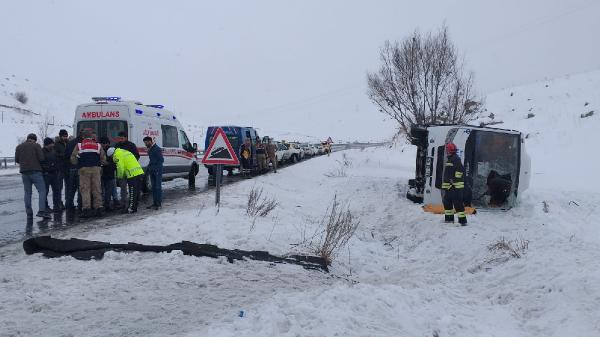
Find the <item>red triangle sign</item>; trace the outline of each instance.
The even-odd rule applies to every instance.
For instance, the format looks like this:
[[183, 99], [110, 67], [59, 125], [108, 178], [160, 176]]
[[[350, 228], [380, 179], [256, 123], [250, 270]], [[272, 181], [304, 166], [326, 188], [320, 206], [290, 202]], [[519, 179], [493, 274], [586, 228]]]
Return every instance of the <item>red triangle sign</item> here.
[[239, 161], [237, 156], [230, 143], [225, 133], [221, 128], [217, 128], [217, 129], [211, 141], [209, 146], [206, 150], [203, 158], [201, 163], [208, 165], [239, 165]]

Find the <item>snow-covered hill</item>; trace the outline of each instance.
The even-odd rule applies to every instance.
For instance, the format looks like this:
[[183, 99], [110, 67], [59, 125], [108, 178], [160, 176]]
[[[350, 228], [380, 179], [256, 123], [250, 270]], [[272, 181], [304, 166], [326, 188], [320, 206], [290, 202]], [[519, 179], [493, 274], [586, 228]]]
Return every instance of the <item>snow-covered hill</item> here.
[[488, 117], [483, 120], [489, 122], [504, 122], [493, 127], [515, 129], [523, 132], [527, 135], [526, 146], [532, 157], [532, 184], [541, 188], [560, 188], [566, 191], [587, 190], [598, 191], [599, 185], [595, 177], [600, 170], [600, 157], [597, 150], [600, 145], [600, 70], [535, 83], [503, 90], [487, 96], [487, 114], [493, 114], [493, 119]]
[[[25, 138], [28, 133], [41, 134], [40, 124], [50, 124], [47, 130], [48, 135], [56, 136], [59, 129], [64, 128], [71, 132], [72, 126], [73, 114], [76, 105], [89, 100], [89, 96], [73, 91], [68, 92], [36, 85], [33, 80], [13, 74], [0, 72], [0, 112], [1, 116], [0, 127], [0, 157], [10, 157], [14, 155], [15, 146]], [[22, 92], [27, 98], [21, 102], [15, 97]]]

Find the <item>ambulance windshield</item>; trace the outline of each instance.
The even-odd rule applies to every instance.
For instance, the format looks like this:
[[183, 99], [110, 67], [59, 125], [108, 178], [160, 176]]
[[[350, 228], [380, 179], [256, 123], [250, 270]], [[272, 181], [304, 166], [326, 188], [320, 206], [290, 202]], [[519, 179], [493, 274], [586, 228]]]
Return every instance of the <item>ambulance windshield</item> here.
[[119, 133], [124, 132], [127, 134], [127, 122], [120, 120], [96, 120], [94, 121], [80, 121], [77, 126], [78, 134], [82, 131], [87, 130], [91, 131], [96, 134], [98, 140], [102, 137], [107, 137], [109, 140], [111, 145], [114, 145], [123, 139], [119, 137]]

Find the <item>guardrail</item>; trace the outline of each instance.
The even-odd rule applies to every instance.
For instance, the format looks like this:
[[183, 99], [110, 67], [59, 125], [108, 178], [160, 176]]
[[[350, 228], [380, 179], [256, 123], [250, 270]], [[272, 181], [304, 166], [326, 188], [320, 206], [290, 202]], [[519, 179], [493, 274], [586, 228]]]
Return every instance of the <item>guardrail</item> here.
[[15, 161], [14, 157], [0, 157], [0, 169], [4, 169], [13, 168], [17, 166], [15, 162]]

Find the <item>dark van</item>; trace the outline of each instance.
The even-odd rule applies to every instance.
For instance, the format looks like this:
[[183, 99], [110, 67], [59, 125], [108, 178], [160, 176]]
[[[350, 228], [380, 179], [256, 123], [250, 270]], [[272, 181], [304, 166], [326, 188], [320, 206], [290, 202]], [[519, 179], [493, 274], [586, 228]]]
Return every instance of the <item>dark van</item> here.
[[[251, 165], [253, 173], [257, 170], [258, 166], [256, 159], [256, 150], [255, 148], [256, 140], [260, 138], [255, 129], [251, 127], [227, 126], [211, 126], [207, 128], [205, 143], [205, 149], [208, 148], [217, 128], [222, 128], [238, 157], [239, 158], [241, 154], [241, 149], [246, 139], [250, 139], [252, 146], [252, 161]], [[233, 174], [234, 169], [240, 169], [240, 165], [232, 166], [234, 165], [226, 165], [222, 167], [227, 170], [229, 175]], [[212, 165], [205, 165], [210, 176], [215, 174]]]

